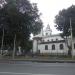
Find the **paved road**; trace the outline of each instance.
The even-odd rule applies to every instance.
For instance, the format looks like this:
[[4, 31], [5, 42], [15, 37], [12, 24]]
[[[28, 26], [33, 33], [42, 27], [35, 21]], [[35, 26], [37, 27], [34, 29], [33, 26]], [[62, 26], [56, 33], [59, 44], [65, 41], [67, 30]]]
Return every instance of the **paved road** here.
[[43, 63], [29, 62], [18, 62], [14, 63], [10, 62], [11, 63], [0, 63], [0, 75], [75, 75], [75, 63]]

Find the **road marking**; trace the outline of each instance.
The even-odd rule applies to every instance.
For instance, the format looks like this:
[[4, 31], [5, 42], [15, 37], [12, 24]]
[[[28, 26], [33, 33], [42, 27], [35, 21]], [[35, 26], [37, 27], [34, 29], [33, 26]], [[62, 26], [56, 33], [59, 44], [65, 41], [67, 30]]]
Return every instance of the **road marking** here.
[[24, 74], [29, 75], [56, 75], [54, 74], [38, 74], [26, 73], [22, 73], [10, 72], [0, 72], [0, 74], [11, 74], [16, 75], [14, 74], [19, 75], [26, 75]]

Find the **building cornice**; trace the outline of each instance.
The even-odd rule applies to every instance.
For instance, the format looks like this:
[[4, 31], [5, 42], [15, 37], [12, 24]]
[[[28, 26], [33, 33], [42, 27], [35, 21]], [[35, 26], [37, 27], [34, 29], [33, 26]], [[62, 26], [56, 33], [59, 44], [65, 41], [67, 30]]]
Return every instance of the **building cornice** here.
[[64, 43], [66, 41], [64, 40], [57, 40], [59, 41], [54, 41], [42, 42], [38, 44], [45, 44], [56, 43]]

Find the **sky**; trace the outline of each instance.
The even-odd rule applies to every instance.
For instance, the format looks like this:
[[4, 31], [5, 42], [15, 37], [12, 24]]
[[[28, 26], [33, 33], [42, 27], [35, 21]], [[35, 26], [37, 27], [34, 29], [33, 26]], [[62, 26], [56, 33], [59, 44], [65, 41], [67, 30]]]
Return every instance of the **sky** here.
[[59, 12], [61, 10], [65, 8], [65, 9], [71, 6], [71, 5], [75, 5], [75, 0], [30, 0], [31, 3], [37, 3], [38, 9], [41, 14], [42, 12], [41, 18], [43, 22], [44, 28], [49, 24], [51, 29], [52, 29], [52, 33], [55, 34], [59, 33], [59, 31], [57, 31], [55, 27], [54, 28], [55, 24], [54, 21], [55, 17]]

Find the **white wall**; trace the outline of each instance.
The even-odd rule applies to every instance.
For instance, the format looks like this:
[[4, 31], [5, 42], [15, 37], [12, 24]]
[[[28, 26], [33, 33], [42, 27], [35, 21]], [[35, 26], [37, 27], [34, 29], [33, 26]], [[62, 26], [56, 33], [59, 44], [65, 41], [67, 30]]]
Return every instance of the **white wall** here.
[[[34, 53], [38, 51], [36, 50], [40, 50], [40, 53], [56, 53], [61, 54], [59, 53], [64, 54], [68, 54], [68, 49], [66, 44], [65, 43], [65, 42], [60, 43], [62, 42], [58, 43], [54, 43], [44, 44], [40, 43], [43, 41], [40, 42], [38, 39], [38, 44], [36, 39], [33, 39], [33, 51]], [[43, 35], [42, 40], [44, 40], [44, 42], [48, 42], [49, 41], [47, 40], [52, 41], [53, 38], [53, 41], [56, 41], [57, 38], [59, 42], [60, 41], [65, 39], [61, 38], [61, 36], [57, 35], [53, 35], [49, 36], [44, 36]], [[62, 50], [60, 50], [59, 45], [62, 44], [64, 45], [64, 49]], [[52, 45], [54, 44], [55, 46], [55, 50], [52, 50]], [[45, 50], [45, 45], [48, 45], [48, 50]], [[72, 52], [75, 54], [75, 51]], [[38, 46], [37, 47], [37, 45], [38, 45]]]
[[[64, 43], [66, 42], [59, 43], [53, 43], [45, 44], [41, 44], [38, 40], [38, 44], [37, 45], [37, 40], [35, 38], [33, 41], [33, 51], [34, 53], [38, 51], [36, 50], [40, 50], [40, 53], [54, 53], [55, 54], [56, 53], [61, 54], [59, 53], [63, 54], [67, 54], [68, 53], [68, 49], [66, 44]], [[56, 35], [55, 36], [53, 35], [50, 37], [43, 37], [42, 41], [43, 39], [45, 43], [46, 42], [47, 42], [49, 41], [47, 40], [52, 41], [52, 38], [54, 42], [55, 41], [57, 40], [55, 39], [62, 40], [64, 39], [60, 37], [62, 36]], [[64, 49], [62, 50], [60, 50], [59, 45], [62, 44], [64, 45]], [[52, 45], [54, 44], [55, 46], [55, 50], [52, 50]], [[48, 45], [48, 50], [45, 50], [45, 45]], [[74, 50], [74, 52], [75, 52], [75, 51]]]
[[[68, 50], [65, 43], [62, 43], [64, 45], [64, 49], [62, 50], [60, 50], [59, 46], [61, 43], [55, 43], [51, 44], [53, 43], [49, 44], [39, 44], [38, 47], [39, 51], [40, 49], [40, 53], [52, 53], [57, 54], [55, 53], [61, 54], [59, 53], [63, 54], [67, 54], [68, 52]], [[52, 45], [54, 44], [55, 46], [55, 50], [52, 50]], [[45, 50], [45, 45], [48, 45], [48, 50]]]
[[37, 40], [33, 40], [33, 52], [36, 53], [37, 51]]

